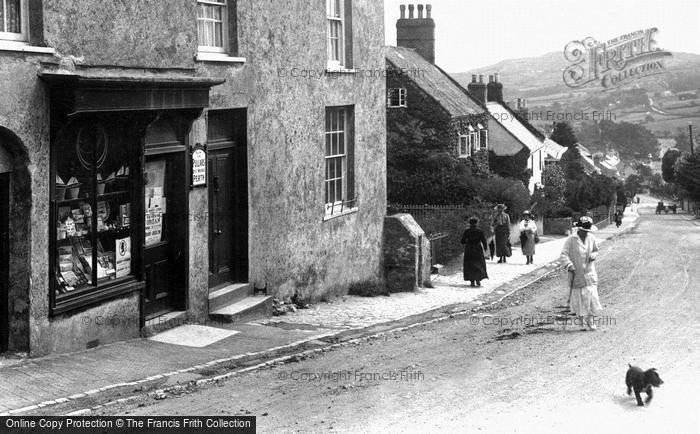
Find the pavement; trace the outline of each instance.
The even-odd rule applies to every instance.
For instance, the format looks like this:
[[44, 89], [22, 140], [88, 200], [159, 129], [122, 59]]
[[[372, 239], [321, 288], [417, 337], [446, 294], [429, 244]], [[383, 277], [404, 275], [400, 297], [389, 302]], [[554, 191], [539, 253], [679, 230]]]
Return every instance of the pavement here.
[[[110, 344], [75, 353], [35, 358], [0, 357], [0, 416], [18, 414], [61, 414], [63, 408], [88, 408], [108, 402], [117, 402], [132, 394], [170, 386], [204, 382], [226, 376], [220, 374], [245, 367], [242, 371], [260, 366], [282, 356], [326, 347], [341, 340], [417, 323], [438, 312], [456, 311], [456, 306], [473, 308], [496, 301], [557, 269], [557, 261], [566, 237], [544, 237], [536, 247], [535, 264], [528, 265], [517, 247], [513, 247], [513, 255], [505, 265], [487, 260], [489, 279], [482, 282], [482, 287], [471, 288], [462, 278], [461, 271], [452, 274], [436, 276], [433, 281], [434, 287], [420, 289], [414, 292], [393, 294], [388, 297], [365, 297], [347, 296], [278, 317], [268, 318], [243, 324], [206, 323], [202, 324], [188, 322], [153, 337]], [[603, 242], [633, 226], [639, 214], [628, 207], [620, 229], [611, 224], [595, 232], [596, 239]], [[644, 198], [640, 207], [654, 207], [656, 203], [654, 198]]]

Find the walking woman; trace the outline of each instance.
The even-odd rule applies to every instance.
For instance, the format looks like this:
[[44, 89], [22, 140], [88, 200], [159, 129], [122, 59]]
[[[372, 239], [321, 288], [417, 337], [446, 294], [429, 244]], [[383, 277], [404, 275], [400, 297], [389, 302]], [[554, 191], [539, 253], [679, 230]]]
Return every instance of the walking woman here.
[[506, 263], [506, 257], [511, 256], [510, 241], [509, 243], [510, 235], [510, 227], [511, 223], [509, 215], [505, 213], [506, 207], [504, 204], [498, 204], [495, 208], [496, 213], [491, 224], [494, 228], [496, 244], [496, 254], [499, 258], [498, 263]]
[[465, 281], [470, 281], [471, 286], [481, 286], [481, 280], [488, 278], [485, 259], [485, 251], [487, 248], [487, 244], [484, 232], [477, 227], [479, 220], [475, 217], [469, 218], [469, 227], [464, 230], [461, 241], [464, 246], [463, 276]]
[[530, 211], [526, 210], [523, 213], [523, 220], [520, 221], [519, 226], [522, 253], [526, 256], [527, 260], [526, 264], [533, 264], [533, 257], [535, 253], [535, 247], [537, 240], [537, 229], [535, 221], [532, 218]]
[[594, 263], [598, 253], [598, 242], [590, 232], [594, 228], [590, 217], [582, 216], [575, 225], [579, 229], [567, 239], [561, 253], [561, 262], [569, 273], [570, 308], [572, 312], [576, 314], [582, 322], [590, 331], [597, 328], [593, 321], [594, 317], [602, 308], [599, 299], [597, 288], [598, 278]]

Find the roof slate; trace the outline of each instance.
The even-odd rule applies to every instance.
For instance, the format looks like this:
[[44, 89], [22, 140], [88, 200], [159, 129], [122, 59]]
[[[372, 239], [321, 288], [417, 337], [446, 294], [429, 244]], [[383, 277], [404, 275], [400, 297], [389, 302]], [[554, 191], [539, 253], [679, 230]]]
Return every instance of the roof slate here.
[[387, 60], [394, 66], [405, 71], [414, 83], [439, 103], [451, 116], [456, 117], [483, 113], [483, 108], [467, 94], [465, 90], [451, 80], [443, 70], [426, 60], [414, 50], [402, 47], [387, 47], [386, 54]]

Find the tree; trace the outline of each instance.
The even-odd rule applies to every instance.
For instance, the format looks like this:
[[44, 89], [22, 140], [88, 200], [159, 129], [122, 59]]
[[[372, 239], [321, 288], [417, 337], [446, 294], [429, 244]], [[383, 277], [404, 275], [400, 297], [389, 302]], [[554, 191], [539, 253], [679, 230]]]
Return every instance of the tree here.
[[644, 178], [637, 174], [633, 174], [628, 177], [625, 181], [624, 188], [628, 196], [632, 197], [643, 191]]
[[560, 161], [562, 166], [565, 179], [570, 180], [575, 180], [580, 178], [585, 175], [581, 154], [576, 147], [571, 147], [563, 154]]
[[677, 161], [680, 156], [680, 151], [676, 149], [669, 149], [662, 158], [662, 176], [664, 181], [669, 182], [674, 182], [675, 178], [675, 166]]
[[544, 195], [552, 204], [558, 208], [564, 206], [566, 189], [567, 185], [563, 170], [557, 165], [549, 164], [551, 165], [546, 166], [543, 173], [544, 185]]
[[700, 201], [700, 157], [696, 154], [684, 157], [679, 166], [676, 176], [676, 181], [687, 193], [690, 198], [696, 201]]
[[676, 142], [675, 147], [682, 152], [690, 152], [691, 148], [690, 147], [690, 142], [688, 132], [682, 129], [679, 129], [677, 134], [673, 137]]
[[567, 148], [572, 148], [578, 141], [570, 125], [566, 122], [557, 122], [554, 126], [552, 134], [550, 139]]

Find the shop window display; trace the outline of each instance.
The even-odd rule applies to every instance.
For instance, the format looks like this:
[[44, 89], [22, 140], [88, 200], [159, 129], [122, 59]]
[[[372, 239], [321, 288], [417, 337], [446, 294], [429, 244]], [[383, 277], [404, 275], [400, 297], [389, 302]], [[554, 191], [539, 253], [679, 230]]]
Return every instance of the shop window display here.
[[55, 146], [54, 163], [53, 213], [55, 217], [54, 288], [56, 304], [79, 294], [88, 295], [103, 287], [117, 284], [132, 276], [132, 244], [132, 232], [133, 174], [138, 173], [134, 168], [134, 144], [124, 143], [129, 141], [106, 129], [101, 122], [86, 122], [73, 126]]

